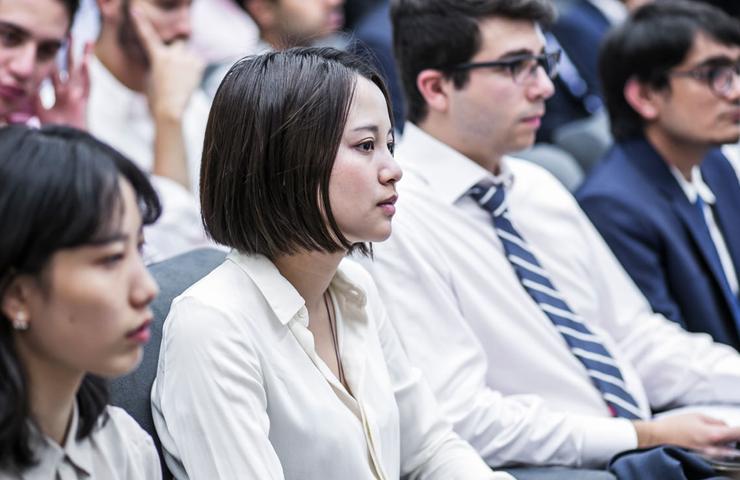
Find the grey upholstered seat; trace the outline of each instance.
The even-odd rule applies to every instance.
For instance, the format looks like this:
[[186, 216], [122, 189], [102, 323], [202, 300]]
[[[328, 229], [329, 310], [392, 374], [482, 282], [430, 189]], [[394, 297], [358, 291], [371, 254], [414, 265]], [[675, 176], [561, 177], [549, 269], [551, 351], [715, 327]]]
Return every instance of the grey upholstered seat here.
[[155, 431], [150, 406], [150, 392], [156, 373], [163, 325], [169, 311], [172, 300], [198, 280], [203, 277], [224, 261], [225, 253], [214, 249], [201, 249], [192, 251], [150, 266], [150, 271], [159, 285], [160, 293], [152, 304], [154, 319], [151, 329], [151, 339], [144, 349], [143, 359], [139, 368], [130, 374], [112, 381], [110, 385], [111, 403], [125, 409], [154, 439], [162, 461], [164, 479], [172, 478], [164, 465], [160, 443]]

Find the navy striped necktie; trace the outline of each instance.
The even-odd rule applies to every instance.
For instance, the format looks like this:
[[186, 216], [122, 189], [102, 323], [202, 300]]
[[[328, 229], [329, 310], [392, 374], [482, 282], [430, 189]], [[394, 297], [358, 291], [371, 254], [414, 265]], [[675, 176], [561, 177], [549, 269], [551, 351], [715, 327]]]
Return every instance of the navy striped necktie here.
[[507, 208], [504, 187], [499, 187], [488, 181], [483, 181], [474, 186], [468, 193], [476, 200], [480, 206], [492, 215], [495, 230], [503, 245], [506, 256], [525, 290], [550, 320], [562, 336], [572, 353], [583, 365], [593, 384], [600, 392], [613, 416], [639, 420], [643, 415], [634, 399], [627, 389], [621, 372], [613, 357], [600, 340], [588, 327], [578, 315], [574, 313], [551, 281], [549, 277], [523, 238], [514, 227], [510, 219]]

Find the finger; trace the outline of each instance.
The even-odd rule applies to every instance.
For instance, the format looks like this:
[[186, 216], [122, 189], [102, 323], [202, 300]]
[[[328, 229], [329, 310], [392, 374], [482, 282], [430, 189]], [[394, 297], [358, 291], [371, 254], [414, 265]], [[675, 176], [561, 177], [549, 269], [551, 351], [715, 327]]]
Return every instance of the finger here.
[[90, 82], [89, 65], [94, 46], [93, 42], [87, 42], [84, 47], [82, 60], [79, 66], [78, 76], [82, 90], [82, 94], [85, 99], [89, 96], [90, 88]]
[[55, 64], [52, 70], [50, 75], [54, 91], [56, 96], [62, 90], [64, 86], [64, 82], [62, 80], [62, 76], [59, 67]]
[[157, 49], [162, 47], [163, 43], [159, 37], [150, 21], [139, 7], [132, 7], [130, 9], [132, 19], [137, 32], [147, 53], [151, 56], [155, 53]]
[[704, 423], [712, 425], [725, 426], [727, 425], [726, 422], [717, 418], [713, 417], [703, 414], [699, 414], [699, 417]]
[[67, 33], [67, 48], [65, 61], [66, 63], [66, 70], [71, 76], [71, 72], [75, 69], [74, 56], [74, 46], [72, 37], [71, 33]]
[[711, 443], [716, 445], [721, 444], [725, 444], [731, 442], [735, 442], [740, 441], [740, 427], [723, 427], [717, 429], [710, 437]]

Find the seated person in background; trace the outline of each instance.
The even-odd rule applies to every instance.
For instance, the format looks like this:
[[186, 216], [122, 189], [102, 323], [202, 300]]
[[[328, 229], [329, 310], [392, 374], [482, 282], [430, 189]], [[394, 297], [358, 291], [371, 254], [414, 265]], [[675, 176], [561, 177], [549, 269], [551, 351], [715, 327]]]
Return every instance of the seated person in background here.
[[[7, 0], [0, 3], [0, 34], [3, 38], [0, 47], [0, 125], [33, 121], [43, 123], [62, 123], [84, 128], [86, 103], [89, 92], [89, 82], [87, 68], [89, 48], [86, 48], [81, 62], [76, 63], [72, 56], [72, 49], [69, 45], [65, 68], [67, 72], [63, 80], [56, 62], [57, 53], [67, 41], [71, 23], [79, 4], [79, 0]], [[54, 105], [48, 109], [43, 106], [39, 94], [41, 82], [51, 77], [55, 99]]]
[[90, 66], [91, 88], [88, 110], [89, 131], [125, 154], [144, 170], [153, 174], [152, 180], [162, 200], [163, 216], [154, 229], [147, 232], [147, 260], [152, 261], [161, 260], [206, 243], [199, 217], [197, 198], [199, 167], [209, 102], [204, 93], [197, 88], [201, 79], [203, 64], [185, 45], [190, 33], [190, 0], [97, 0], [101, 18], [101, 29]]
[[493, 473], [470, 447], [438, 418], [433, 393], [405, 357], [369, 275], [355, 264], [343, 259], [351, 249], [369, 255], [368, 241], [382, 241], [390, 234], [400, 170], [393, 158], [393, 131], [388, 94], [378, 74], [359, 60], [338, 50], [301, 48], [240, 60], [227, 74], [215, 98], [210, 115], [203, 160], [201, 201], [206, 229], [215, 240], [234, 249], [225, 262], [175, 300], [164, 327], [158, 371], [152, 393], [154, 421], [171, 471], [176, 478], [335, 479], [396, 479], [403, 475], [421, 479], [503, 479], [511, 476]]
[[[293, 47], [309, 46], [317, 42], [324, 41], [341, 29], [344, 22], [343, 9], [344, 0], [233, 0], [238, 6], [246, 11], [258, 27], [260, 40], [252, 51], [243, 53], [243, 55], [257, 54], [272, 50], [280, 50]], [[210, 96], [214, 96], [224, 76], [237, 59], [232, 59], [211, 67], [203, 87]]]
[[710, 402], [740, 403], [740, 355], [729, 347], [712, 343], [706, 335], [691, 335], [652, 310], [571, 196], [550, 174], [531, 164], [506, 156], [531, 144], [548, 95], [552, 93], [553, 53], [547, 51], [539, 26], [553, 16], [549, 0], [394, 0], [392, 7], [396, 56], [409, 103], [409, 120], [397, 156], [405, 172], [393, 232], [388, 241], [374, 245], [374, 262], [367, 262], [399, 336], [412, 362], [423, 369], [447, 417], [491, 466], [522, 464], [603, 467], [612, 456], [624, 450], [666, 443], [695, 447], [740, 439], [740, 428], [734, 429], [696, 414], [651, 421], [651, 409]]
[[122, 409], [107, 406], [107, 388], [103, 378], [125, 374], [139, 364], [152, 315], [149, 306], [158, 289], [141, 260], [142, 224], [152, 223], [159, 214], [159, 202], [145, 175], [119, 153], [82, 132], [64, 127], [47, 127], [37, 130], [20, 125], [0, 129], [0, 275], [0, 406], [0, 479], [160, 479], [160, 464], [151, 438]]
[[716, 147], [740, 139], [740, 23], [716, 8], [697, 2], [657, 2], [639, 10], [609, 37], [602, 52], [601, 70], [615, 144], [576, 196], [584, 210], [654, 309], [690, 331], [709, 333], [716, 341], [740, 348], [740, 300], [738, 290], [740, 267], [740, 188], [734, 170]]
[[574, 0], [564, 10], [552, 26], [550, 41], [563, 50], [562, 66], [555, 82], [556, 92], [547, 102], [547, 110], [538, 133], [538, 140], [551, 141], [552, 134], [557, 128], [574, 121], [588, 117], [602, 110], [603, 103], [598, 75], [598, 54], [603, 38], [610, 29], [624, 21], [628, 13], [650, 0]]

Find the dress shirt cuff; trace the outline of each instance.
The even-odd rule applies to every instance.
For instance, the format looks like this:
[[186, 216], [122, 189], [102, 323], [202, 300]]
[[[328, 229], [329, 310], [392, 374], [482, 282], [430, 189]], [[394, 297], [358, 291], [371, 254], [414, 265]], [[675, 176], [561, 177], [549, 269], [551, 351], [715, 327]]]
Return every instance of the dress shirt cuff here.
[[589, 417], [581, 419], [583, 435], [582, 466], [587, 467], [604, 467], [612, 457], [620, 452], [637, 448], [638, 442], [636, 430], [630, 420], [618, 418], [600, 418]]

